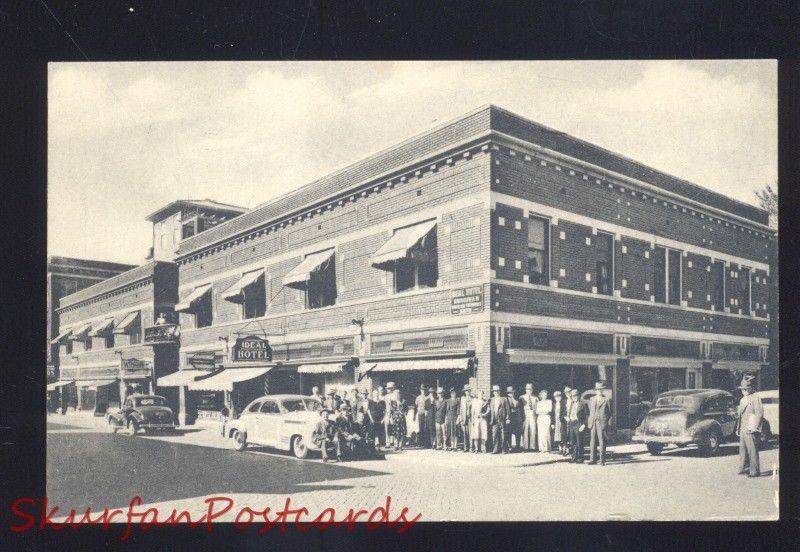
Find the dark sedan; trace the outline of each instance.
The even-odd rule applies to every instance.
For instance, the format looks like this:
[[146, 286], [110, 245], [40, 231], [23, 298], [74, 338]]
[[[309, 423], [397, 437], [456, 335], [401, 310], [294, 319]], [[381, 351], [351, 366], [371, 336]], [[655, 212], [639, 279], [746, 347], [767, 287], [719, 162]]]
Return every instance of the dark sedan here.
[[657, 396], [653, 402], [653, 407], [646, 415], [631, 437], [633, 441], [646, 443], [649, 453], [657, 455], [670, 443], [679, 446], [696, 445], [708, 455], [712, 455], [717, 452], [721, 443], [734, 435], [737, 417], [736, 401], [732, 394], [726, 391], [710, 389], [686, 389], [668, 391]]
[[110, 429], [116, 433], [117, 429], [125, 428], [130, 435], [135, 435], [140, 429], [146, 431], [171, 431], [175, 429], [174, 416], [173, 411], [166, 404], [165, 397], [154, 395], [132, 395], [124, 401], [122, 408], [107, 415]]

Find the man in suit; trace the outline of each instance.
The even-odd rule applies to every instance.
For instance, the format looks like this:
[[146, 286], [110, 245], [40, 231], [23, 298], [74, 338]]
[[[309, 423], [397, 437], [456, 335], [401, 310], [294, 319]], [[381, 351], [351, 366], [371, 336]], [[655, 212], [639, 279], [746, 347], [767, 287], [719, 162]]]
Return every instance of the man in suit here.
[[427, 391], [429, 399], [426, 404], [426, 429], [428, 437], [430, 441], [430, 448], [435, 448], [436, 444], [436, 433], [435, 410], [435, 391], [433, 387], [429, 387]]
[[415, 401], [415, 418], [418, 424], [418, 440], [421, 447], [427, 448], [432, 445], [428, 431], [428, 425], [427, 414], [429, 409], [429, 405], [432, 401], [432, 397], [428, 395], [425, 385], [423, 383], [420, 387], [420, 392]]
[[451, 451], [457, 450], [457, 423], [460, 407], [460, 401], [457, 395], [457, 390], [452, 386], [449, 390], [450, 397], [446, 402], [447, 404], [445, 418], [445, 436], [446, 450]]
[[589, 400], [588, 406], [589, 412], [587, 424], [590, 431], [590, 457], [589, 464], [597, 464], [595, 450], [599, 445], [599, 457], [600, 465], [605, 465], [605, 457], [606, 447], [605, 432], [611, 418], [612, 414], [611, 404], [608, 398], [602, 393], [606, 386], [601, 382], [595, 382], [595, 393]]
[[754, 390], [753, 386], [752, 377], [745, 376], [739, 387], [743, 395], [738, 406], [738, 414], [737, 431], [740, 440], [739, 459], [739, 469], [738, 474], [742, 475], [747, 474], [750, 478], [760, 476], [759, 454], [757, 444], [759, 434], [762, 428], [763, 416], [763, 408], [760, 398], [752, 394]]
[[330, 418], [331, 411], [326, 408], [321, 408], [320, 413], [321, 418], [318, 422], [313, 433], [313, 441], [321, 450], [323, 462], [328, 462], [330, 455], [335, 455], [337, 460], [341, 460], [341, 448], [336, 425]]
[[338, 412], [341, 401], [340, 397], [336, 394], [336, 389], [332, 387], [328, 391], [328, 396], [323, 403], [325, 408], [326, 408], [332, 412]]
[[372, 396], [368, 404], [370, 425], [370, 437], [374, 444], [376, 437], [378, 441], [377, 446], [379, 447], [385, 444], [385, 438], [383, 430], [384, 403], [381, 398], [379, 390], [375, 389], [372, 393]]
[[384, 438], [387, 446], [396, 446], [392, 432], [392, 426], [391, 403], [395, 389], [394, 382], [387, 382], [386, 387], [386, 393], [382, 398], [384, 404], [383, 409], [384, 413], [383, 422]]
[[571, 389], [571, 399], [568, 418], [572, 445], [572, 455], [569, 462], [574, 463], [583, 463], [584, 457], [582, 434], [586, 427], [586, 408], [581, 402], [577, 389]]
[[471, 418], [470, 414], [472, 397], [470, 387], [468, 384], [464, 384], [463, 397], [460, 397], [458, 418], [457, 422], [461, 430], [461, 435], [463, 446], [463, 452], [469, 452], [470, 448], [470, 430]]
[[563, 420], [566, 428], [566, 440], [562, 455], [571, 457], [572, 453], [572, 436], [569, 424], [569, 418], [570, 406], [572, 402], [572, 389], [566, 385], [564, 388], [564, 395], [565, 403]]
[[[507, 397], [509, 405], [509, 413], [510, 421], [507, 427], [505, 438], [505, 450], [508, 452], [521, 449], [521, 443], [523, 419], [522, 403], [515, 397], [515, 392], [513, 386], [507, 386]], [[515, 443], [512, 446], [512, 436]]]
[[445, 447], [445, 427], [447, 407], [447, 402], [444, 396], [444, 389], [440, 387], [441, 388], [437, 388], [436, 397], [434, 401], [434, 412], [436, 427], [436, 449], [441, 450]]
[[492, 454], [506, 453], [504, 446], [506, 429], [510, 423], [510, 406], [507, 398], [501, 395], [500, 385], [492, 385], [492, 398], [490, 399], [488, 424], [492, 435], [493, 447]]

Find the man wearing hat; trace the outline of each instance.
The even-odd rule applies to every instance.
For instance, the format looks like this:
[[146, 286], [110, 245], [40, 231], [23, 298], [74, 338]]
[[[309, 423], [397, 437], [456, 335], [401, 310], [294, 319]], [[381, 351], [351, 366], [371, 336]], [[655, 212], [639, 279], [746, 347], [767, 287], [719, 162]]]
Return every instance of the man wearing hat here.
[[510, 419], [510, 407], [508, 398], [501, 395], [501, 390], [499, 385], [492, 385], [492, 398], [490, 399], [488, 424], [492, 435], [493, 449], [492, 454], [505, 453], [504, 442], [505, 444], [505, 435]]
[[588, 406], [589, 412], [587, 425], [590, 431], [590, 455], [589, 464], [597, 464], [595, 451], [597, 446], [599, 446], [599, 455], [600, 465], [605, 465], [605, 458], [606, 446], [605, 433], [612, 414], [611, 404], [609, 398], [603, 394], [606, 385], [599, 381], [595, 383], [595, 393], [589, 400]]
[[429, 403], [432, 403], [433, 399], [427, 392], [425, 385], [421, 383], [419, 395], [415, 398], [415, 417], [418, 427], [418, 441], [421, 447], [428, 448], [431, 446], [431, 440], [428, 431], [428, 424], [427, 415], [429, 408]]
[[565, 402], [563, 419], [566, 432], [566, 440], [564, 444], [564, 449], [562, 453], [563, 456], [571, 456], [572, 450], [572, 437], [569, 424], [569, 420], [570, 406], [572, 402], [572, 390], [569, 386], [565, 386], [563, 394]]
[[463, 445], [463, 452], [469, 452], [470, 448], [470, 431], [471, 419], [470, 415], [472, 396], [469, 384], [465, 384], [463, 390], [463, 396], [460, 398], [457, 422], [461, 432], [461, 437]]
[[445, 440], [446, 450], [451, 451], [457, 450], [458, 445], [457, 440], [457, 423], [460, 407], [460, 402], [455, 387], [450, 387], [449, 392], [450, 398], [446, 401], [445, 428]]
[[444, 389], [440, 387], [436, 391], [436, 396], [434, 402], [434, 406], [436, 429], [436, 449], [441, 450], [445, 447], [445, 427], [447, 407], [447, 402], [444, 396]]
[[[505, 436], [505, 450], [508, 452], [521, 449], [521, 442], [523, 419], [522, 403], [515, 397], [515, 392], [513, 386], [508, 386], [506, 391], [509, 405], [510, 419]], [[514, 442], [512, 446], [512, 436]]]
[[553, 411], [552, 426], [554, 438], [553, 439], [554, 443], [558, 445], [558, 453], [563, 455], [565, 450], [567, 433], [565, 417], [566, 413], [562, 392], [556, 388], [553, 394]]
[[582, 433], [585, 429], [586, 419], [586, 409], [580, 400], [579, 394], [577, 389], [571, 389], [571, 399], [568, 417], [569, 429], [571, 437], [572, 455], [569, 462], [574, 463], [583, 463], [584, 457]]
[[752, 376], [744, 376], [739, 388], [743, 395], [738, 406], [738, 413], [737, 432], [739, 436], [739, 469], [738, 474], [742, 475], [746, 474], [750, 477], [758, 477], [760, 473], [759, 454], [757, 446], [758, 436], [762, 429], [763, 415], [763, 406], [760, 398], [752, 394], [754, 390]]
[[539, 399], [533, 393], [533, 384], [528, 382], [525, 386], [525, 393], [519, 399], [522, 415], [522, 421], [521, 444], [523, 450], [531, 451], [536, 450], [537, 446], [536, 406]]
[[328, 462], [330, 453], [336, 454], [337, 460], [341, 459], [341, 449], [339, 443], [336, 425], [330, 419], [331, 410], [324, 407], [319, 411], [321, 417], [316, 426], [312, 435], [312, 439], [321, 451], [323, 462]]
[[336, 393], [336, 389], [332, 387], [327, 391], [327, 397], [323, 403], [324, 407], [328, 409], [333, 412], [337, 412], [341, 403], [341, 399]]
[[394, 382], [389, 381], [386, 385], [386, 393], [382, 398], [384, 405], [384, 410], [383, 425], [386, 447], [392, 447], [396, 445], [392, 431], [392, 420], [391, 403], [394, 395], [395, 387]]
[[429, 399], [426, 404], [426, 430], [430, 443], [430, 448], [436, 448], [436, 433], [435, 410], [435, 389], [432, 387], [428, 387], [427, 392]]

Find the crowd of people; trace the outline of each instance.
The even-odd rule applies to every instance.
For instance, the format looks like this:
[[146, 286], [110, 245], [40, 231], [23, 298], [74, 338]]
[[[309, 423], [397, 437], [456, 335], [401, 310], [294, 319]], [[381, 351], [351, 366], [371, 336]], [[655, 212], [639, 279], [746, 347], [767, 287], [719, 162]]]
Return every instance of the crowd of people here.
[[504, 396], [499, 385], [494, 385], [489, 399], [483, 390], [474, 391], [466, 384], [460, 395], [455, 388], [436, 388], [420, 385], [419, 393], [412, 402], [406, 402], [392, 381], [371, 391], [345, 391], [340, 395], [332, 387], [324, 397], [315, 386], [311, 393], [322, 403], [321, 418], [313, 435], [325, 462], [334, 458], [340, 461], [361, 455], [376, 456], [383, 449], [399, 451], [408, 445], [446, 451], [503, 454], [519, 451], [534, 451], [559, 454], [576, 463], [584, 462], [585, 435], [588, 430], [590, 445], [590, 464], [598, 463], [595, 452], [599, 450], [599, 463], [605, 464], [605, 432], [612, 414], [610, 401], [602, 392], [604, 385], [599, 381], [595, 386], [595, 393], [585, 405], [576, 389], [555, 390], [550, 398], [547, 389], [534, 393], [533, 383], [526, 384], [524, 393], [518, 396], [513, 386], [507, 387]]

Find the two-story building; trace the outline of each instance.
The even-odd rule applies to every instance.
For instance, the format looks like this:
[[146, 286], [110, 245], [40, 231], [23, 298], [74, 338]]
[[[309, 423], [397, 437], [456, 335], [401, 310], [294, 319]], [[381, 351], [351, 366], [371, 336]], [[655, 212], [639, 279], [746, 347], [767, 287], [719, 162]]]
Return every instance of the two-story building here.
[[627, 427], [629, 393], [647, 399], [664, 389], [707, 386], [731, 388], [740, 372], [759, 372], [768, 350], [769, 250], [772, 237], [766, 213], [493, 106], [487, 106], [403, 142], [179, 243], [175, 256], [180, 275], [180, 371], [159, 379], [158, 386], [174, 388], [182, 419], [217, 418], [226, 410], [237, 412], [253, 397], [266, 392], [309, 392], [311, 387], [370, 388], [392, 381], [410, 398], [421, 384], [460, 388], [466, 383], [488, 392], [490, 384], [514, 385], [521, 394], [525, 382], [549, 391], [569, 385], [583, 390], [602, 379], [614, 390], [617, 425]]

